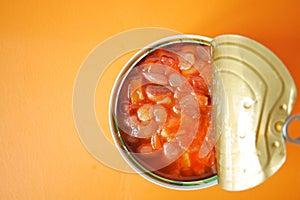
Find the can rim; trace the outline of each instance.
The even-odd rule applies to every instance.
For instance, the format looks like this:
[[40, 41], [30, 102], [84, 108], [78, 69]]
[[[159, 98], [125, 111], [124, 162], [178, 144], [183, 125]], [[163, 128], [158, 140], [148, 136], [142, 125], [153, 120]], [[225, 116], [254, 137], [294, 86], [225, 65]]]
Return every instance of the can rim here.
[[216, 175], [203, 179], [196, 181], [176, 181], [164, 178], [151, 172], [144, 167], [132, 156], [130, 152], [126, 147], [118, 129], [117, 121], [115, 118], [116, 105], [117, 106], [115, 97], [119, 94], [120, 90], [120, 85], [123, 85], [124, 81], [129, 73], [136, 65], [140, 61], [146, 56], [150, 53], [159, 48], [165, 46], [177, 43], [193, 42], [194, 43], [210, 46], [213, 39], [208, 37], [196, 35], [188, 34], [181, 34], [183, 35], [178, 35], [166, 37], [155, 41], [146, 46], [137, 52], [131, 58], [124, 66], [120, 72], [113, 86], [112, 91], [109, 102], [110, 107], [109, 112], [109, 121], [111, 133], [115, 144], [118, 150], [121, 154], [123, 158], [130, 167], [139, 174], [146, 179], [151, 182], [163, 187], [171, 189], [184, 190], [193, 190], [205, 188], [210, 187], [217, 184], [218, 180], [217, 181], [218, 176]]

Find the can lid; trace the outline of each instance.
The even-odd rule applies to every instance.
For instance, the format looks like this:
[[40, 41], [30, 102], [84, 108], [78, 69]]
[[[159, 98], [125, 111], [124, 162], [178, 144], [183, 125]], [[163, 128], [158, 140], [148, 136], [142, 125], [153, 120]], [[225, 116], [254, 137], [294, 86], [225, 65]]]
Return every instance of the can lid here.
[[282, 126], [291, 112], [296, 99], [296, 89], [295, 84], [290, 74], [284, 64], [270, 50], [259, 43], [246, 37], [235, 35], [222, 35], [213, 39], [212, 43], [215, 81], [213, 90], [214, 98], [214, 117], [217, 134], [219, 135], [217, 145], [217, 154], [219, 185], [224, 189], [232, 191], [244, 190], [256, 186], [275, 173], [283, 164], [286, 158], [285, 142], [282, 132]]

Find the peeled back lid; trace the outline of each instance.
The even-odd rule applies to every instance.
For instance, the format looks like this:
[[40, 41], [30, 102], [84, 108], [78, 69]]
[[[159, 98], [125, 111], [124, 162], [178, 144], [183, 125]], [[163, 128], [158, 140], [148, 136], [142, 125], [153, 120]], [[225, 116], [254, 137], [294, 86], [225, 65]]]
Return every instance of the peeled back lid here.
[[267, 48], [255, 41], [238, 35], [222, 35], [213, 39], [212, 43], [213, 49], [214, 71], [214, 120], [218, 137], [217, 146], [218, 178], [219, 186], [226, 190], [235, 191], [247, 189], [256, 186], [275, 173], [283, 164], [286, 158], [285, 141], [281, 131], [281, 127], [291, 112], [296, 98], [296, 88], [292, 78], [284, 64]]

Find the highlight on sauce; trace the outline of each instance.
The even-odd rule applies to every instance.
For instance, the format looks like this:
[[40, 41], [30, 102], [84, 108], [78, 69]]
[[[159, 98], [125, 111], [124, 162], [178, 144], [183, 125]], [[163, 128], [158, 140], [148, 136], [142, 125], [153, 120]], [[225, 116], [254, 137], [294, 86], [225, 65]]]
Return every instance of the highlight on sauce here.
[[193, 43], [184, 43], [170, 44], [159, 48], [148, 54], [132, 68], [127, 74], [119, 90], [115, 114], [120, 137], [125, 147], [142, 166], [153, 173], [161, 177], [177, 181], [193, 181], [211, 177], [216, 175], [215, 148], [214, 150], [215, 139], [213, 135], [212, 119], [211, 115], [212, 101], [211, 89], [212, 85], [212, 72], [211, 51], [209, 46]]

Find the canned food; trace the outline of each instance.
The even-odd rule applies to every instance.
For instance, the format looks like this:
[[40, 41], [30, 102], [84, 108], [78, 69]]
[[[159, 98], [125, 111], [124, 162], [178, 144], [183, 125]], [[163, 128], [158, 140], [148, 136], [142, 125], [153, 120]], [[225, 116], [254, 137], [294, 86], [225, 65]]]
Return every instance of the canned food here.
[[201, 36], [191, 35], [179, 35], [165, 38], [151, 44], [139, 51], [123, 68], [115, 83], [111, 97], [110, 120], [111, 130], [115, 143], [123, 157], [131, 167], [147, 179], [155, 183], [168, 188], [185, 190], [198, 189], [214, 185], [218, 182], [221, 187], [228, 190], [243, 190], [257, 185], [276, 172], [285, 160], [285, 150], [284, 139], [281, 133], [281, 126], [291, 112], [296, 96], [295, 84], [287, 70], [280, 60], [266, 48], [254, 41], [241, 36], [231, 35], [220, 36], [213, 39]]

